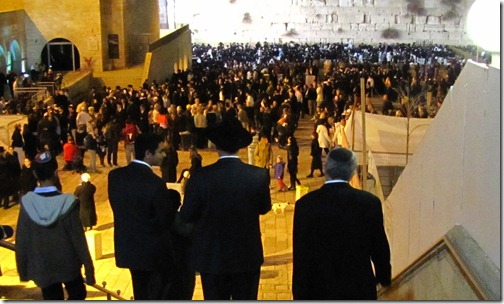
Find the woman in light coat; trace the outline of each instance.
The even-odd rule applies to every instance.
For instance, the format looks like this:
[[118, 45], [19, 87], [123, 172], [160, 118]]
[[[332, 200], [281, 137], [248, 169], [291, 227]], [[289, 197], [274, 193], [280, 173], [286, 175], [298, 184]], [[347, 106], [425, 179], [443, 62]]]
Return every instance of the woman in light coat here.
[[331, 145], [331, 138], [329, 137], [329, 133], [328, 129], [326, 125], [326, 120], [324, 116], [323, 118], [323, 114], [320, 119], [317, 121], [316, 126], [315, 132], [319, 135], [318, 136], [319, 147], [323, 149], [324, 150], [326, 155], [329, 153], [329, 149]]

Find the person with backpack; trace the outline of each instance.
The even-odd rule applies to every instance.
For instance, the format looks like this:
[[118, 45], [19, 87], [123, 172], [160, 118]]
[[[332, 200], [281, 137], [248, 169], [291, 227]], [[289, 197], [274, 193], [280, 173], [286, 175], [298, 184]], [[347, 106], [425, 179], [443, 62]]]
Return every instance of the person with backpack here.
[[[58, 175], [58, 164], [56, 158], [48, 151], [41, 151], [35, 158], [32, 164], [35, 175], [38, 181], [38, 185], [34, 190], [27, 193], [22, 197], [16, 232], [16, 265], [19, 276], [21, 282], [33, 281], [41, 289], [43, 300], [64, 300], [66, 289], [67, 300], [85, 300], [87, 293], [85, 284], [92, 285], [96, 284], [94, 266], [86, 240], [79, 213], [79, 201], [76, 196], [61, 192], [61, 185]], [[84, 265], [85, 280], [81, 274]]]
[[121, 132], [124, 140], [125, 153], [126, 157], [127, 164], [129, 164], [135, 157], [134, 143], [136, 138], [141, 132], [137, 124], [129, 117], [126, 120], [126, 121], [125, 125]]

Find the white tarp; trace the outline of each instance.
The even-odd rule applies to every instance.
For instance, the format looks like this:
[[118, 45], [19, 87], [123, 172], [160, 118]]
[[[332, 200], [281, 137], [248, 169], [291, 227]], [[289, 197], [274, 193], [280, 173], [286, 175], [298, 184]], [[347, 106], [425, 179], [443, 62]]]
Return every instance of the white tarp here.
[[[407, 118], [403, 117], [387, 116], [386, 115], [365, 113], [366, 131], [366, 150], [373, 153], [377, 166], [404, 166], [406, 163], [407, 139]], [[356, 111], [347, 121], [345, 129], [345, 134], [350, 148], [358, 154], [360, 163], [362, 147], [362, 115], [360, 111]], [[418, 118], [410, 118], [409, 136], [408, 159], [415, 152], [417, 148], [433, 120], [429, 118], [422, 119]], [[355, 124], [351, 121], [355, 115]]]

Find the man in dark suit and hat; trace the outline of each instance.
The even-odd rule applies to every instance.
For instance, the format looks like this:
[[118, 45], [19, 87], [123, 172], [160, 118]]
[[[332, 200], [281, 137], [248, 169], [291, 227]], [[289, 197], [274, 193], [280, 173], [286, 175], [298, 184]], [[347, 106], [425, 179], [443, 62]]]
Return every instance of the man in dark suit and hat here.
[[377, 283], [386, 286], [391, 284], [390, 250], [383, 223], [382, 207], [379, 198], [368, 192], [353, 188], [347, 183], [354, 174], [357, 166], [354, 153], [344, 148], [338, 148], [329, 152], [326, 161], [326, 182], [322, 187], [305, 195], [297, 201], [294, 216], [293, 239], [293, 277], [292, 288], [294, 300], [377, 300]]
[[208, 128], [206, 134], [207, 138], [215, 144], [220, 159], [215, 163], [201, 168], [194, 173], [187, 182], [183, 204], [180, 211], [181, 217], [186, 221], [194, 223], [191, 263], [195, 270], [200, 273], [205, 300], [256, 300], [260, 275], [260, 268], [264, 260], [262, 247], [259, 216], [268, 212], [271, 208], [271, 200], [269, 186], [270, 178], [267, 170], [242, 162], [237, 154], [240, 149], [248, 146], [252, 140], [251, 134], [243, 128], [237, 118], [225, 118], [222, 122]]

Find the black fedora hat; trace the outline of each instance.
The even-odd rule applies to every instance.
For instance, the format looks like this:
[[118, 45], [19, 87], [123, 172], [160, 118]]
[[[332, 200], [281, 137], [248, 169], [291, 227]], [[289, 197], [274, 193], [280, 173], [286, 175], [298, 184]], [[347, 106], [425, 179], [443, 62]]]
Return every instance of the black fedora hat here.
[[207, 138], [216, 145], [217, 149], [222, 150], [226, 152], [233, 153], [237, 152], [240, 149], [248, 146], [252, 141], [252, 136], [247, 130], [243, 128], [240, 122], [235, 118], [226, 118], [212, 126], [207, 127], [205, 133]]

